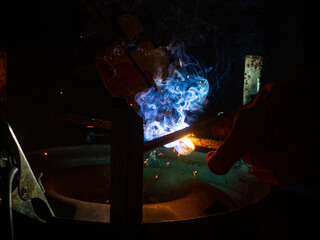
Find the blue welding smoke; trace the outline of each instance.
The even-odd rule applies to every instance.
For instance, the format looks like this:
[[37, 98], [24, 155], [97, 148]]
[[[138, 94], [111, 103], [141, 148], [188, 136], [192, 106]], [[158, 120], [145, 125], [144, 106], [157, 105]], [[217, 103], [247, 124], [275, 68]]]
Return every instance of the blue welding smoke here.
[[[204, 119], [215, 115], [222, 111], [228, 111], [242, 105], [243, 72], [244, 60], [245, 55], [250, 54], [264, 55], [263, 41], [264, 31], [262, 18], [263, 14], [263, 0], [235, 0], [227, 1], [219, 0], [197, 1], [165, 1], [161, 0], [149, 1], [141, 1], [141, 8], [148, 11], [142, 11], [147, 20], [149, 34], [156, 46], [169, 45], [170, 52], [173, 56], [173, 63], [167, 79], [156, 76], [158, 87], [162, 91], [158, 92], [153, 89], [138, 95], [136, 101], [141, 105], [141, 114], [146, 122], [146, 132], [145, 139], [150, 140], [188, 125], [191, 116], [196, 115], [205, 107], [206, 111], [198, 116]], [[179, 94], [184, 96], [189, 94], [188, 90], [193, 88], [197, 89], [196, 99], [189, 103], [195, 106], [193, 110], [184, 108], [185, 100], [182, 96], [180, 100]], [[202, 92], [206, 92], [205, 104], [198, 101]], [[193, 84], [206, 81], [207, 85], [192, 86]], [[149, 105], [145, 102], [155, 102], [155, 105]], [[172, 99], [166, 99], [165, 94], [169, 95]], [[169, 44], [174, 42], [174, 48]], [[181, 68], [179, 59], [183, 62]], [[203, 66], [213, 66], [207, 69]], [[167, 105], [170, 100], [174, 103]], [[178, 82], [173, 82], [176, 77]]]
[[[140, 114], [143, 118], [145, 123], [144, 132], [145, 141], [151, 140], [176, 131], [189, 126], [186, 121], [187, 115], [200, 111], [205, 105], [207, 101], [206, 98], [209, 91], [209, 83], [206, 77], [207, 71], [195, 60], [187, 56], [182, 50], [182, 49], [175, 46], [168, 46], [167, 49], [177, 60], [170, 64], [168, 76], [164, 78], [161, 76], [155, 76], [154, 80], [157, 86], [157, 89], [151, 87], [146, 91], [138, 93], [135, 97], [135, 101], [140, 105]], [[169, 147], [174, 147], [180, 154], [187, 154], [190, 152], [185, 145], [186, 143], [179, 140], [164, 146]]]

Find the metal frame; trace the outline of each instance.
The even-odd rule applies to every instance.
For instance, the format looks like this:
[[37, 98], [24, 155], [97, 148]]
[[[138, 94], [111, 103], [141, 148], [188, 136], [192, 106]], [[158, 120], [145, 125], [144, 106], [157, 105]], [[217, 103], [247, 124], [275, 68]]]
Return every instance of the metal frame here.
[[117, 237], [127, 239], [137, 239], [141, 234], [143, 194], [143, 123], [142, 119], [126, 101], [121, 99], [114, 99], [112, 111], [111, 149], [111, 179], [110, 210], [110, 222], [112, 231]]

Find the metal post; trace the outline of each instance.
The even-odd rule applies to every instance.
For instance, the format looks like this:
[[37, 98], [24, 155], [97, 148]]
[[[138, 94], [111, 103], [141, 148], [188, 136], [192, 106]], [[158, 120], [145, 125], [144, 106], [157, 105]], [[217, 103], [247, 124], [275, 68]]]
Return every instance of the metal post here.
[[1, 103], [5, 103], [6, 101], [7, 92], [6, 91], [7, 73], [7, 52], [3, 50], [0, 50], [0, 101]]
[[113, 235], [115, 235], [121, 239], [137, 239], [141, 233], [142, 213], [142, 198], [143, 176], [143, 121], [134, 110], [125, 100], [119, 99], [114, 99], [112, 111], [111, 148], [111, 174], [110, 221]]
[[250, 102], [251, 95], [256, 95], [260, 88], [261, 77], [261, 73], [263, 61], [263, 57], [256, 55], [248, 55], [246, 56], [245, 57], [245, 68], [244, 75], [243, 96], [243, 104], [246, 104], [249, 100]]

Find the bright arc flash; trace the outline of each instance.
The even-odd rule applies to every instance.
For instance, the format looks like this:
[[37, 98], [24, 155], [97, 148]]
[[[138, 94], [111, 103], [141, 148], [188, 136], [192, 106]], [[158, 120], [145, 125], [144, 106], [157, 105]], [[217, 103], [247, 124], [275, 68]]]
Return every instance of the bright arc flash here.
[[173, 142], [169, 143], [163, 146], [170, 148], [174, 147], [177, 152], [182, 155], [187, 155], [191, 153], [191, 152], [195, 150], [195, 146], [191, 140], [187, 137], [184, 137], [180, 139]]
[[187, 155], [191, 153], [191, 152], [195, 150], [195, 146], [189, 138], [185, 137], [178, 140], [184, 144], [181, 144], [177, 145], [176, 150], [182, 155]]

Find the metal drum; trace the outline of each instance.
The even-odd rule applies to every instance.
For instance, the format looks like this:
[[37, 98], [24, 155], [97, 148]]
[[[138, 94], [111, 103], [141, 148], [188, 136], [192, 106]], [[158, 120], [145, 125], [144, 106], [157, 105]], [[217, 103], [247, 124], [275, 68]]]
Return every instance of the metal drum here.
[[[171, 149], [160, 148], [145, 154], [143, 197], [143, 223], [145, 236], [151, 237], [160, 236], [169, 232], [175, 233], [182, 232], [188, 233], [198, 231], [202, 228], [210, 226], [219, 227], [227, 220], [228, 222], [241, 221], [241, 214], [248, 214], [247, 210], [266, 197], [270, 189], [268, 184], [263, 183], [251, 174], [249, 166], [241, 161], [235, 164], [227, 174], [223, 176], [215, 175], [208, 170], [205, 160], [206, 153], [193, 151], [190, 155], [180, 156]], [[40, 150], [35, 152], [29, 153], [27, 157], [36, 176], [41, 173], [43, 174], [41, 180], [46, 192], [48, 200], [58, 218], [84, 222], [110, 223], [110, 145], [84, 145]]]

